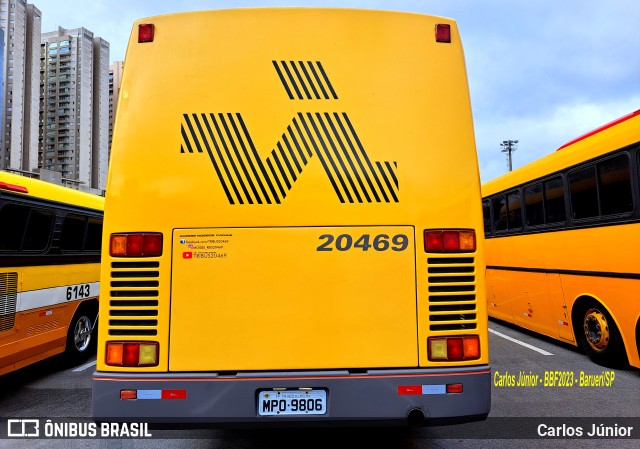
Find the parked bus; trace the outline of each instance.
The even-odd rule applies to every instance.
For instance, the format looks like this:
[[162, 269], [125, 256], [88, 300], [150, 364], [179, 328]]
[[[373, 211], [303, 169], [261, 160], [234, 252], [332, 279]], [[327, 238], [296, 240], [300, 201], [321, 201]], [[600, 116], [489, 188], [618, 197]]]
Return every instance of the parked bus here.
[[636, 250], [640, 245], [640, 109], [573, 140], [549, 155], [483, 185], [489, 315], [559, 340], [581, 347], [595, 362], [606, 366], [631, 365], [640, 368], [639, 349], [640, 321], [640, 262]]
[[76, 363], [84, 359], [94, 347], [94, 329], [97, 318], [98, 305], [100, 252], [104, 199], [98, 196], [0, 170], [0, 374], [4, 374], [65, 351], [69, 362]]
[[128, 48], [114, 134], [106, 202], [97, 369], [93, 378], [93, 415], [96, 420], [165, 422], [181, 424], [387, 422], [419, 424], [484, 419], [490, 410], [490, 378], [482, 238], [481, 194], [466, 73], [460, 38], [454, 20], [424, 15], [361, 10], [280, 8], [209, 11], [160, 16], [136, 21]]

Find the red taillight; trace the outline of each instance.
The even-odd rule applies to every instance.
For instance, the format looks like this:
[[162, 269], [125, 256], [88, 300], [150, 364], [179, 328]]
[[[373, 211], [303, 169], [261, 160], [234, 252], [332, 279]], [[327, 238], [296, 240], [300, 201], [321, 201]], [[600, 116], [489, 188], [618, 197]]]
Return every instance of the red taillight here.
[[463, 384], [459, 383], [455, 384], [447, 384], [446, 387], [446, 392], [449, 394], [458, 393], [462, 393], [463, 391]]
[[458, 230], [424, 230], [424, 239], [425, 251], [429, 253], [449, 253], [474, 252], [476, 248], [475, 231], [471, 229], [462, 229]]
[[451, 31], [450, 24], [437, 24], [435, 34], [436, 42], [447, 43], [451, 43]]
[[139, 344], [133, 343], [125, 343], [123, 346], [123, 353], [122, 366], [138, 366], [140, 348]]
[[0, 182], [0, 189], [16, 192], [23, 193], [28, 193], [28, 189], [25, 187], [17, 185], [7, 183], [3, 182]]
[[445, 231], [441, 234], [443, 234], [443, 252], [459, 252], [460, 248], [459, 235], [457, 231]]
[[468, 336], [436, 337], [428, 337], [427, 344], [428, 359], [431, 361], [456, 361], [471, 360], [480, 358], [480, 340], [478, 335], [470, 335]]
[[119, 234], [111, 234], [110, 241], [110, 255], [116, 257], [156, 257], [162, 255], [163, 237], [161, 233], [121, 233]]
[[154, 38], [154, 24], [139, 24], [138, 31], [138, 42], [141, 43], [148, 42], [152, 42]]
[[462, 338], [447, 338], [447, 352], [448, 360], [453, 361], [459, 361], [464, 359], [463, 347], [463, 343]]

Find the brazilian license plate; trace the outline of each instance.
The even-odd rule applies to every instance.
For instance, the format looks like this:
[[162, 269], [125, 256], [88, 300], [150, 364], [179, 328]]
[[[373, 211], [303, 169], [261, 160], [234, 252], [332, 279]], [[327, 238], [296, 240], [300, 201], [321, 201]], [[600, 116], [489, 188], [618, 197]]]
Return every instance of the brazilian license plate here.
[[326, 413], [327, 403], [326, 390], [283, 390], [279, 391], [269, 390], [259, 392], [258, 401], [258, 415], [263, 416], [298, 415], [320, 415]]

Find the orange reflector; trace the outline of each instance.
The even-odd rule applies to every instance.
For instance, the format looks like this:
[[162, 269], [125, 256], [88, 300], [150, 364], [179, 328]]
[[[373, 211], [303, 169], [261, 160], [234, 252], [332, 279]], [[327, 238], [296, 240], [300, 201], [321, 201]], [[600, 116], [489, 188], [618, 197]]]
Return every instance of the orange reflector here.
[[139, 24], [138, 31], [138, 42], [140, 43], [149, 42], [153, 42], [154, 36], [154, 24]]
[[118, 343], [108, 342], [106, 346], [106, 359], [105, 364], [112, 366], [122, 366], [123, 360], [123, 349], [124, 343]]
[[460, 230], [459, 233], [459, 250], [462, 252], [466, 251], [470, 252], [474, 252], [476, 249], [475, 235], [475, 231], [471, 230]]
[[449, 393], [462, 393], [463, 391], [463, 385], [459, 383], [457, 384], [447, 384], [446, 387], [446, 392]]
[[479, 338], [476, 336], [469, 336], [463, 338], [463, 345], [464, 359], [468, 360], [471, 359], [475, 359], [480, 358], [480, 347]]
[[121, 390], [120, 395], [120, 399], [123, 400], [128, 400], [137, 399], [137, 390]]
[[127, 255], [126, 253], [127, 237], [126, 235], [118, 234], [112, 234], [110, 240], [110, 255], [112, 256], [123, 257]]

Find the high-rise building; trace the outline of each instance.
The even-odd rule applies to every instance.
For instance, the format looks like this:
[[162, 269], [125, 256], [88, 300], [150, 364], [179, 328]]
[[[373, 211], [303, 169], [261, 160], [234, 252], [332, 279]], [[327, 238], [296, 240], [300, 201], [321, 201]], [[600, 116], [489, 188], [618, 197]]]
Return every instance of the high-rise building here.
[[40, 111], [41, 125], [40, 162], [41, 168], [61, 172], [64, 180], [77, 182], [84, 188], [104, 190], [107, 176], [109, 131], [108, 108], [108, 90], [109, 43], [85, 28], [67, 29], [59, 27], [57, 31], [43, 33], [41, 41], [41, 94]]
[[1, 87], [0, 102], [0, 169], [31, 172], [38, 168], [38, 103], [33, 99], [38, 97], [40, 70], [38, 62], [41, 30], [41, 13], [39, 9], [23, 0], [0, 0], [0, 31], [4, 45], [3, 57], [0, 63], [1, 78], [3, 82]]
[[123, 69], [123, 61], [114, 61], [109, 67], [109, 154], [110, 152], [113, 133], [113, 129], [117, 107], [118, 98], [121, 84]]

